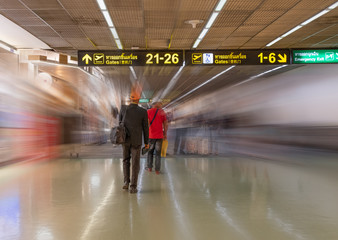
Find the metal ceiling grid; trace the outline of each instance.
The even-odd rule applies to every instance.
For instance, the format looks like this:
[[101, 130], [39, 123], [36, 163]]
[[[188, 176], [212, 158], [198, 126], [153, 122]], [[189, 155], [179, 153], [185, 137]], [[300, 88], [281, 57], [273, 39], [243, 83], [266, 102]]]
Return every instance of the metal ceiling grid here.
[[197, 28], [193, 29], [190, 25], [190, 28], [175, 28], [174, 32], [173, 33], [173, 40], [183, 40], [188, 38], [195, 39], [196, 39], [201, 31], [201, 28]]
[[86, 39], [86, 37], [81, 30], [77, 25], [54, 25], [56, 26], [52, 26], [55, 31], [59, 33], [62, 37], [67, 38], [82, 38]]
[[[146, 44], [145, 38], [143, 37], [139, 39], [125, 40], [122, 41], [124, 48], [129, 49], [133, 47], [145, 48]], [[112, 43], [113, 47], [116, 48], [116, 47], [115, 43]]]
[[261, 10], [281, 10], [285, 11], [290, 9], [297, 5], [301, 0], [285, 0], [281, 1], [271, 0], [267, 0], [263, 1], [259, 8]]
[[264, 2], [264, 0], [228, 0], [223, 10], [223, 11], [227, 12], [228, 11], [241, 11], [245, 10], [247, 11], [249, 10], [253, 11], [259, 7], [262, 2]]
[[207, 38], [202, 41], [198, 47], [198, 48], [203, 49], [215, 49], [219, 48], [221, 44], [224, 40], [224, 38]]
[[119, 28], [123, 28], [121, 27], [128, 28], [132, 27], [139, 28], [143, 28], [144, 26], [144, 22], [143, 11], [141, 10], [115, 10], [111, 10], [110, 13], [113, 20], [114, 24], [118, 31], [119, 33]]
[[231, 47], [241, 46], [245, 44], [245, 43], [251, 39], [251, 37], [231, 37], [230, 35], [230, 37], [226, 39], [226, 40], [222, 42], [220, 47], [224, 48]]
[[319, 12], [319, 10], [323, 10], [336, 2], [336, 0], [303, 0], [297, 4], [294, 8], [295, 10], [302, 11], [307, 10], [305, 11], [310, 11], [310, 10], [315, 12], [313, 15]]
[[155, 12], [164, 11], [169, 11], [178, 10], [179, 6], [180, 6], [181, 0], [173, 0], [167, 1], [169, 0], [143, 0], [144, 4], [144, 10], [147, 11]]
[[35, 10], [34, 12], [51, 26], [58, 25], [74, 25], [75, 23], [68, 14], [65, 10], [51, 10], [53, 11], [47, 10]]
[[22, 9], [26, 9], [24, 5], [22, 5], [19, 1], [7, 0], [0, 0], [0, 10], [13, 10]]
[[148, 28], [174, 28], [175, 24], [176, 16], [175, 11], [171, 11], [167, 10], [169, 11], [145, 11], [145, 27]]
[[76, 46], [77, 49], [84, 49], [95, 50], [96, 48], [85, 38], [78, 38], [66, 37], [65, 40], [74, 46]]
[[146, 35], [148, 39], [169, 39], [171, 38], [172, 28], [147, 28], [146, 31]]
[[173, 38], [171, 46], [171, 49], [190, 49], [192, 46], [195, 40], [194, 38], [186, 39], [188, 38], [180, 39]]
[[169, 47], [169, 43], [170, 39], [148, 39], [147, 42], [147, 47], [150, 49], [162, 49], [160, 48], [164, 49], [167, 49]]
[[58, 38], [59, 36], [56, 32], [52, 30], [49, 26], [45, 25], [43, 26], [29, 26], [30, 33], [31, 33], [36, 36], [43, 37], [54, 37]]
[[208, 33], [208, 37], [213, 38], [223, 38], [223, 40], [227, 37], [231, 35], [236, 29], [238, 27], [212, 27], [209, 31]]
[[106, 6], [107, 4], [108, 9], [124, 10], [129, 10], [127, 9], [136, 10], [141, 10], [143, 7], [143, 1], [141, 0], [105, 0]]
[[118, 33], [121, 39], [123, 39], [123, 43], [126, 40], [131, 40], [135, 39], [136, 40], [141, 38], [142, 40], [145, 36], [144, 28], [130, 27], [128, 28], [122, 28], [118, 29]]
[[260, 48], [266, 47], [264, 46], [271, 41], [271, 37], [261, 37], [255, 36], [242, 46], [241, 48], [245, 49], [246, 48], [252, 48], [250, 49], [257, 48], [255, 49]]
[[71, 17], [76, 24], [81, 25], [85, 25], [101, 27], [107, 27], [107, 24], [101, 12], [99, 11], [93, 11], [89, 9], [84, 9], [78, 8], [80, 9], [67, 9], [68, 12]]
[[21, 10], [6, 10], [0, 11], [3, 15], [12, 20], [16, 23], [21, 26], [37, 26], [46, 25], [43, 21], [27, 9], [23, 9]]
[[231, 34], [231, 37], [243, 37], [245, 36], [250, 37], [254, 36], [260, 32], [260, 31], [266, 27], [266, 25], [254, 25], [248, 26], [244, 25], [246, 26], [241, 26], [235, 31]]
[[182, 11], [205, 11], [210, 13], [215, 7], [218, 2], [218, 0], [181, 0], [181, 4], [180, 9]]
[[[65, 9], [67, 9], [67, 11], [72, 10], [77, 10], [75, 9], [82, 10], [89, 10], [93, 12], [97, 12], [96, 11], [100, 13], [98, 4], [97, 3], [95, 0], [58, 0]], [[104, 1], [107, 2], [107, 1], [108, 0]]]
[[219, 27], [217, 28], [224, 27], [237, 27], [241, 25], [253, 12], [254, 11], [248, 10], [244, 10], [236, 11], [232, 10], [230, 11], [222, 11], [219, 15], [214, 24], [213, 27]]
[[253, 13], [244, 23], [244, 25], [267, 25], [271, 23], [277, 19], [285, 13], [285, 11], [283, 10], [258, 10], [254, 12]]
[[61, 5], [59, 4], [57, 0], [21, 0], [23, 3], [27, 5], [30, 9], [35, 10], [39, 10], [44, 9], [53, 10], [62, 9]]
[[39, 37], [39, 39], [43, 41], [49, 45], [50, 46], [54, 48], [58, 48], [63, 47], [61, 48], [66, 48], [73, 47], [70, 44], [61, 38], [59, 37]]

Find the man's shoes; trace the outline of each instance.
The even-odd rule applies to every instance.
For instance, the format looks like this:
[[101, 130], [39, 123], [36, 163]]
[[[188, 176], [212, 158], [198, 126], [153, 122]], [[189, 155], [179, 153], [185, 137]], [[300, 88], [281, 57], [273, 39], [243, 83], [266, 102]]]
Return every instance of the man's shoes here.
[[160, 171], [156, 171], [156, 175], [159, 175], [160, 173]]
[[138, 192], [137, 188], [133, 187], [130, 188], [130, 193], [133, 194]]
[[129, 186], [129, 184], [124, 184], [122, 188], [123, 189], [128, 190]]
[[152, 172], [152, 168], [145, 167], [147, 168], [144, 169], [150, 172]]

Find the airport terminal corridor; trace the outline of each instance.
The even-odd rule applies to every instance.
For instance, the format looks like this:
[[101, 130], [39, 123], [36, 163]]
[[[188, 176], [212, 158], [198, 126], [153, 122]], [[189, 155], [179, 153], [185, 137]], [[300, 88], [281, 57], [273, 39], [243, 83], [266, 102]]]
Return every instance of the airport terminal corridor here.
[[167, 157], [162, 160], [163, 169], [160, 175], [144, 170], [145, 159], [141, 157], [141, 170], [139, 180], [139, 193], [131, 194], [122, 189], [123, 181], [121, 158], [91, 159], [67, 159], [19, 164], [0, 169], [0, 239], [7, 239], [123, 239], [166, 239], [170, 240], [181, 239], [226, 239], [239, 240], [246, 239], [259, 240], [263, 239], [288, 240], [337, 239], [338, 209], [336, 200], [338, 196], [337, 183], [338, 164], [334, 155], [320, 152], [306, 156], [304, 151], [299, 150], [303, 158], [290, 155], [284, 157], [288, 161], [269, 161], [260, 158], [231, 155], [227, 157], [205, 157], [187, 156]]

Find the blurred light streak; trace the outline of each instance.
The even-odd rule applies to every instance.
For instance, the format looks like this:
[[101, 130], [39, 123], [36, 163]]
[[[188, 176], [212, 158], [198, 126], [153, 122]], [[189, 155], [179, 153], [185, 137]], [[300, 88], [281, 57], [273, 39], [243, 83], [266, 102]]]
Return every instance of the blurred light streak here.
[[277, 67], [273, 69], [266, 71], [257, 75], [253, 76], [248, 79], [244, 81], [234, 85], [229, 88], [235, 87], [239, 85], [243, 84], [250, 81], [262, 76], [268, 73], [278, 70], [287, 66], [289, 65], [283, 65], [278, 67]]
[[86, 226], [80, 239], [82, 240], [87, 239], [91, 239], [87, 237], [90, 234], [91, 230], [95, 225], [96, 223], [101, 222], [100, 219], [102, 219], [102, 215], [100, 218], [100, 213], [103, 212], [103, 211], [108, 204], [112, 197], [113, 192], [115, 188], [115, 180], [113, 180], [113, 181], [105, 195], [103, 199], [94, 212], [89, 218], [89, 221]]
[[187, 93], [176, 99], [166, 106], [163, 108], [167, 108], [171, 105], [185, 97], [190, 94], [207, 84], [223, 74], [229, 71], [234, 68], [235, 68], [235, 65], [234, 65], [230, 67], [218, 74], [214, 76], [205, 82], [198, 86], [193, 89]]

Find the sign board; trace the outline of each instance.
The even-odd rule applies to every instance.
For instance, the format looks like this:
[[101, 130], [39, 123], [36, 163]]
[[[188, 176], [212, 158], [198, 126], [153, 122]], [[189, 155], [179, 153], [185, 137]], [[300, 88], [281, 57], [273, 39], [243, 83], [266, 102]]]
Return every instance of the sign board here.
[[221, 66], [222, 65], [271, 65], [290, 64], [290, 51], [287, 49], [272, 50], [267, 50], [207, 50], [185, 51], [185, 57], [186, 65], [201, 65], [208, 66], [213, 65], [213, 66], [217, 65]]
[[168, 50], [165, 51], [161, 50], [158, 51], [154, 50], [140, 50], [136, 51], [130, 50], [123, 51], [97, 50], [79, 50], [78, 53], [78, 66], [183, 66], [183, 50], [176, 50], [178, 51]]
[[141, 99], [140, 98], [139, 103], [149, 103], [151, 101], [148, 99]]
[[309, 64], [330, 63], [338, 63], [338, 49], [324, 49], [320, 50], [294, 50], [292, 51], [293, 55], [293, 63], [296, 64]]

